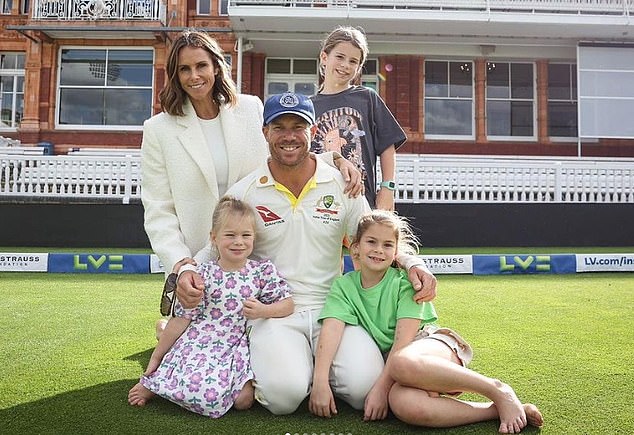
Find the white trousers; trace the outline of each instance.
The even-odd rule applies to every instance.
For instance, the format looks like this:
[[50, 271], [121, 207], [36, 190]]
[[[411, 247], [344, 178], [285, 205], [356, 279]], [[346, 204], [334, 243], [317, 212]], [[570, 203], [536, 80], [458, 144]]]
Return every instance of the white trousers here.
[[[250, 322], [250, 358], [255, 377], [255, 398], [266, 408], [274, 414], [280, 415], [293, 413], [310, 392], [312, 381], [315, 354], [321, 325], [316, 320], [321, 310], [311, 310], [296, 313], [284, 318], [259, 319]], [[346, 325], [343, 336], [330, 371], [330, 382], [333, 393], [356, 409], [363, 409], [365, 398], [382, 371], [384, 364], [383, 358], [379, 349], [370, 336], [362, 327]]]

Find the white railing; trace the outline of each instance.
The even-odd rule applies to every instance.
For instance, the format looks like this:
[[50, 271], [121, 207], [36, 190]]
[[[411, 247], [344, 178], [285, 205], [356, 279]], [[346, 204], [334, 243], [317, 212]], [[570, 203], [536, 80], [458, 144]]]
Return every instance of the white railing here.
[[296, 0], [292, 1], [284, 0], [230, 0], [229, 7], [235, 7], [246, 6], [251, 7], [258, 6], [267, 7], [271, 6], [284, 7], [322, 7], [368, 9], [399, 9], [422, 10], [469, 11], [480, 10], [478, 11], [548, 13], [604, 14], [630, 15], [630, 11], [634, 11], [634, 0], [390, 0]]
[[35, 0], [33, 6], [32, 18], [38, 20], [151, 20], [158, 21], [160, 18], [161, 0]]
[[398, 186], [396, 202], [463, 202], [498, 203], [517, 202], [634, 203], [634, 159], [540, 158], [479, 157], [473, 156], [442, 156], [397, 154], [396, 179]]
[[[634, 203], [634, 159], [545, 158], [529, 157], [464, 156], [397, 154], [396, 177], [397, 187], [396, 202], [419, 203], [429, 202], [526, 203], [544, 202], [561, 203]], [[70, 199], [113, 200], [128, 203], [132, 200], [140, 200], [140, 156], [137, 149], [128, 153], [124, 150], [115, 150], [110, 156], [92, 149], [67, 155], [47, 156], [0, 154], [0, 196], [4, 200], [19, 199], [17, 197]]]
[[140, 199], [140, 155], [119, 156], [75, 155], [62, 156], [0, 155], [0, 197], [6, 199], [22, 197], [39, 198], [102, 200], [115, 200], [127, 204], [132, 199]]

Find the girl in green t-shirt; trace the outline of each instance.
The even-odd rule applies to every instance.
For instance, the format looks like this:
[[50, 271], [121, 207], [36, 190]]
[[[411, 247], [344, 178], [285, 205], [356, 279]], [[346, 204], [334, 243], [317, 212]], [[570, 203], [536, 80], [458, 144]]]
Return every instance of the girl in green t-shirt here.
[[[405, 274], [391, 265], [399, 253], [418, 254], [418, 243], [406, 221], [390, 211], [375, 210], [361, 219], [351, 248], [358, 270], [348, 273], [334, 282], [319, 319], [323, 322], [316, 351], [312, 390], [309, 403], [309, 410], [317, 416], [330, 417], [338, 412], [329, 382], [330, 369], [346, 324], [359, 325], [368, 331], [386, 357], [385, 367], [365, 399], [364, 420], [379, 420], [387, 417], [389, 407], [398, 419], [410, 424], [431, 427], [451, 427], [488, 420], [500, 419], [500, 433], [517, 433], [528, 424], [540, 427], [543, 423], [542, 415], [535, 405], [521, 403], [510, 386], [498, 380], [476, 373], [466, 367], [472, 357], [471, 347], [454, 331], [434, 325], [437, 318], [433, 304], [426, 302], [419, 305], [413, 301], [414, 291]], [[478, 393], [488, 398], [491, 402], [472, 402], [454, 398], [463, 391]]]

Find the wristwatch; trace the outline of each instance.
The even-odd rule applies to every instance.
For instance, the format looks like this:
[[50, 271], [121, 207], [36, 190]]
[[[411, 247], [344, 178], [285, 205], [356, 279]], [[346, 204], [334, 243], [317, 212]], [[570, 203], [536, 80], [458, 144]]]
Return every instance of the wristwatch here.
[[395, 191], [397, 187], [396, 183], [393, 181], [384, 181], [380, 183], [380, 187], [384, 187], [390, 190]]

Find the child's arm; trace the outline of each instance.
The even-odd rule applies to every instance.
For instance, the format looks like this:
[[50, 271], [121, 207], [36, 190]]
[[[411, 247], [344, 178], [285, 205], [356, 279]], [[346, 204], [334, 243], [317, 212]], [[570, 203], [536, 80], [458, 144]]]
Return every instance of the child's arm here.
[[168, 322], [158, 341], [157, 345], [152, 354], [146, 370], [144, 373], [146, 376], [154, 372], [159, 365], [162, 359], [167, 352], [173, 345], [178, 338], [182, 335], [191, 322], [191, 320], [183, 317], [171, 317]]
[[270, 304], [264, 304], [255, 298], [254, 297], [250, 297], [243, 302], [243, 314], [247, 319], [252, 320], [260, 318], [283, 317], [287, 316], [293, 313], [294, 309], [294, 303], [291, 296]]
[[[392, 145], [386, 149], [379, 155], [382, 181], [395, 181], [396, 153], [395, 146]], [[386, 210], [394, 210], [394, 191], [389, 189], [386, 187], [381, 187], [378, 192], [376, 198], [376, 208]]]
[[364, 409], [364, 420], [378, 420], [387, 418], [388, 406], [388, 395], [394, 381], [389, 375], [389, 368], [391, 364], [391, 356], [396, 352], [411, 343], [421, 326], [421, 320], [413, 318], [402, 318], [397, 321], [395, 333], [394, 342], [390, 351], [384, 368], [381, 374], [366, 397]]
[[315, 365], [313, 375], [312, 390], [310, 395], [309, 406], [310, 412], [318, 416], [325, 417], [329, 417], [333, 414], [337, 414], [336, 406], [329, 382], [329, 373], [331, 365], [338, 348], [341, 341], [345, 325], [344, 322], [335, 318], [325, 318], [323, 322], [318, 341], [317, 351], [315, 357]]
[[364, 186], [361, 173], [352, 162], [349, 161], [336, 151], [329, 151], [320, 154], [316, 154], [314, 158], [318, 158], [330, 166], [340, 171], [346, 183], [346, 185], [343, 192], [351, 198], [355, 198], [363, 193], [363, 186]]

